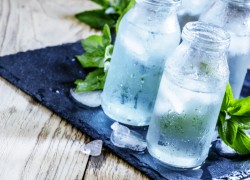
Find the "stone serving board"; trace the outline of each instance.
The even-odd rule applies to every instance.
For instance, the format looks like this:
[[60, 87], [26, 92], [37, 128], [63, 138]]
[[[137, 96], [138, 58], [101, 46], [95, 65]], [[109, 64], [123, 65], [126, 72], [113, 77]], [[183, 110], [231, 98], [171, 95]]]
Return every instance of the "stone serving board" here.
[[[221, 155], [220, 150], [215, 148], [214, 141], [210, 151], [209, 156], [200, 169], [195, 170], [177, 171], [171, 170], [156, 160], [151, 157], [147, 151], [138, 153], [130, 150], [116, 147], [110, 142], [111, 125], [114, 121], [107, 117], [103, 112], [101, 107], [95, 108], [84, 107], [74, 102], [69, 93], [70, 89], [74, 87], [74, 80], [82, 78], [86, 75], [87, 70], [82, 69], [80, 65], [73, 57], [84, 52], [79, 41], [75, 43], [68, 44], [31, 51], [23, 52], [13, 55], [0, 57], [0, 75], [7, 80], [31, 96], [39, 102], [66, 120], [81, 131], [94, 139], [99, 139], [103, 140], [105, 146], [117, 155], [153, 179], [207, 179], [218, 178], [223, 176], [227, 177], [233, 174], [240, 174], [246, 175], [250, 169], [250, 164], [249, 157], [236, 154], [232, 155]], [[244, 97], [250, 95], [250, 70], [248, 72], [241, 95]], [[148, 128], [137, 128], [136, 130], [145, 135]]]

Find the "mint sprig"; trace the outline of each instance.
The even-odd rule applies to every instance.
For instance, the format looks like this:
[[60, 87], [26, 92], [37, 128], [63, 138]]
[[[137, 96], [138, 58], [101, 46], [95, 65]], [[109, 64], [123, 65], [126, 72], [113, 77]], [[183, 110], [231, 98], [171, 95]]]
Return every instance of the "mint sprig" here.
[[119, 18], [124, 15], [127, 10], [128, 4], [131, 8], [135, 1], [136, 0], [110, 0], [112, 1], [106, 0], [90, 0], [98, 5], [102, 8], [82, 12], [75, 15], [76, 18], [82, 22], [83, 22], [96, 29], [101, 30], [105, 24], [109, 25], [110, 28], [113, 29], [116, 27], [116, 24]]
[[78, 61], [79, 61], [83, 68], [95, 68], [94, 71], [90, 72], [86, 77], [85, 79], [76, 80], [75, 82], [76, 86], [76, 92], [84, 92], [96, 90], [101, 90], [103, 89], [106, 78], [107, 72], [107, 67], [111, 58], [111, 55], [113, 51], [113, 46], [111, 43], [112, 41], [109, 26], [105, 25], [103, 29], [103, 35], [93, 35], [81, 41], [81, 43], [86, 52], [81, 55], [77, 56], [76, 57]]
[[223, 101], [219, 116], [217, 126], [218, 124], [218, 130], [220, 138], [229, 146], [238, 152], [242, 154], [250, 154], [250, 137], [246, 134], [246, 130], [250, 129], [250, 97], [243, 98], [238, 100], [234, 98], [230, 84], [228, 84], [226, 90]]

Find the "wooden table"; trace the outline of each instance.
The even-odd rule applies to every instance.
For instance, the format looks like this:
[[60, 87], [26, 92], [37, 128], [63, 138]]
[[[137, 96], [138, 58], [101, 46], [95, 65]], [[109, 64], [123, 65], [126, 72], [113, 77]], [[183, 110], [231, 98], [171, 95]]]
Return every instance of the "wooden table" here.
[[[85, 179], [89, 180], [96, 179], [134, 179], [139, 180], [148, 178], [140, 172], [104, 148], [101, 156], [97, 157], [93, 157], [80, 153], [80, 145], [79, 141], [86, 143], [90, 140], [86, 135], [74, 128], [69, 124], [46, 108], [42, 106], [24, 93], [0, 77], [0, 180], [11, 180], [22, 179], [27, 180], [42, 179], [64, 179], [68, 180], [81, 179]], [[77, 21], [72, 15], [87, 9], [95, 8], [95, 5], [86, 0], [0, 0], [0, 55], [2, 56], [28, 50], [51, 46], [69, 42], [74, 42], [96, 32], [85, 25]]]

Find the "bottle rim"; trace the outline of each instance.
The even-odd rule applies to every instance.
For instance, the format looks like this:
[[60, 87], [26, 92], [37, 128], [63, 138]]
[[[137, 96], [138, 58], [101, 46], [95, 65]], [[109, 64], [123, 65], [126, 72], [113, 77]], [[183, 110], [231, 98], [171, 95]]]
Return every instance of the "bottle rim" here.
[[163, 6], [163, 4], [165, 9], [166, 7], [167, 6], [170, 8], [175, 7], [173, 8], [178, 7], [181, 5], [181, 0], [136, 0], [136, 2], [144, 2], [150, 5], [157, 6]]
[[229, 3], [235, 4], [242, 7], [250, 7], [250, 0], [222, 0], [225, 1]]
[[198, 48], [199, 48], [212, 51], [224, 51], [228, 49], [230, 44], [230, 34], [219, 27], [214, 25], [202, 22], [196, 21], [194, 22], [190, 22], [185, 25], [183, 29], [182, 35], [182, 39], [192, 43], [192, 45]]

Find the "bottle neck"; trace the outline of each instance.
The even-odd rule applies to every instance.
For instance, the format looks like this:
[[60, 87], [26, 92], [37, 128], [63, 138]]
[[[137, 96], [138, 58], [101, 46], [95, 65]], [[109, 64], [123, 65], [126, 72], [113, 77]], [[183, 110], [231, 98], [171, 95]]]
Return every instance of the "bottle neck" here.
[[187, 24], [184, 28], [182, 33], [182, 37], [183, 41], [188, 43], [193, 47], [204, 51], [213, 52], [227, 52], [225, 51], [229, 48], [230, 40], [230, 35], [219, 27], [201, 22], [192, 22]]

